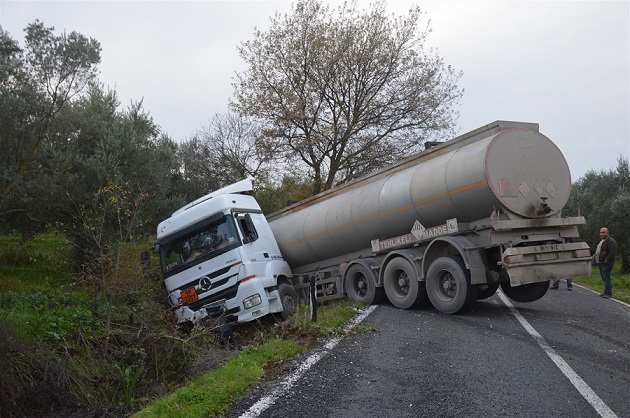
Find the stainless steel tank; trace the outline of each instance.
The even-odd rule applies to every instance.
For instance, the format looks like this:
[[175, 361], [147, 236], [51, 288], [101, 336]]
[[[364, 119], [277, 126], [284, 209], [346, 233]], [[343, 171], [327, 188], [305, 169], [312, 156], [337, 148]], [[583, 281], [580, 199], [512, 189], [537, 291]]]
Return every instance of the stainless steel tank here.
[[371, 240], [388, 238], [409, 233], [416, 219], [426, 228], [443, 224], [449, 219], [456, 218], [460, 222], [468, 222], [489, 217], [496, 207], [526, 218], [547, 217], [557, 215], [568, 200], [571, 184], [570, 173], [566, 160], [555, 144], [539, 132], [537, 124], [498, 121], [410, 157], [394, 165], [308, 199], [268, 216], [270, 224], [284, 257], [292, 268], [316, 264], [325, 268], [328, 261], [371, 248]]

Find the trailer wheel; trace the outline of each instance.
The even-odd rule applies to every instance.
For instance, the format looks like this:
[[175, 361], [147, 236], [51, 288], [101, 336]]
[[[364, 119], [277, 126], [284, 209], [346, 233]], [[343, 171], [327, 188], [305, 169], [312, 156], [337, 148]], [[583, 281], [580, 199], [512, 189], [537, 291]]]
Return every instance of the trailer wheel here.
[[390, 261], [387, 265], [384, 271], [384, 287], [388, 300], [396, 307], [402, 309], [407, 309], [420, 306], [423, 300], [426, 299], [426, 290], [423, 283], [419, 283], [415, 270], [409, 261], [401, 257], [397, 257]]
[[384, 291], [382, 287], [376, 287], [372, 276], [365, 266], [358, 264], [353, 264], [347, 271], [345, 275], [344, 289], [346, 294], [350, 300], [361, 302], [368, 305], [382, 303], [384, 296]]
[[470, 280], [470, 274], [460, 256], [449, 256], [447, 257], [441, 257], [432, 262], [428, 270], [426, 284], [428, 296], [431, 302], [436, 309], [442, 313], [451, 314], [459, 313], [469, 308], [476, 299], [477, 295], [477, 288], [472, 286]]
[[489, 283], [486, 289], [479, 289], [478, 287], [478, 292], [476, 300], [481, 300], [486, 299], [494, 295], [498, 289], [500, 284], [496, 283]]
[[514, 301], [519, 302], [533, 302], [543, 297], [547, 292], [549, 288], [549, 281], [545, 281], [516, 286], [512, 287], [509, 282], [501, 283], [501, 287], [506, 296], [507, 296]]
[[291, 285], [284, 283], [278, 284], [278, 293], [283, 307], [283, 311], [278, 314], [279, 318], [283, 320], [287, 320], [297, 312], [297, 308], [299, 303], [299, 298], [295, 289]]

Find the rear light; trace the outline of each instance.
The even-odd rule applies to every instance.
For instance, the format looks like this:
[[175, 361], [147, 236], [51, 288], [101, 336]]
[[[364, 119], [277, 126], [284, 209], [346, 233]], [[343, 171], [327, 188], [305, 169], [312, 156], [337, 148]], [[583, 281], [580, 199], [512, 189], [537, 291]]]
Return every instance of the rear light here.
[[505, 264], [515, 264], [522, 263], [524, 262], [524, 258], [522, 254], [518, 254], [514, 255], [506, 256], [504, 259]]

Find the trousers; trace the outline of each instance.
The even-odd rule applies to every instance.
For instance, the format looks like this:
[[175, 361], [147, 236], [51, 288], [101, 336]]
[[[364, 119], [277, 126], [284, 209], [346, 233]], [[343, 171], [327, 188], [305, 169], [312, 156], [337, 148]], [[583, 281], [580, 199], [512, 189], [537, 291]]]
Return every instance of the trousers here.
[[613, 268], [614, 262], [610, 262], [603, 264], [599, 264], [599, 266], [601, 277], [604, 283], [604, 294], [609, 295], [607, 296], [612, 296], [612, 288], [611, 273]]

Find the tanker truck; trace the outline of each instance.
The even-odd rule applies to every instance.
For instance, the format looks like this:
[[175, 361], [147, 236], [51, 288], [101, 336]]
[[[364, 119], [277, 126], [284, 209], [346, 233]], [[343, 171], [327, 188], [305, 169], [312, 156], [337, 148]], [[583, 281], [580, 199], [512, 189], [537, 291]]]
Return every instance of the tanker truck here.
[[561, 212], [569, 197], [571, 185], [570, 170], [560, 150], [532, 123], [497, 121], [427, 149], [379, 171], [365, 175], [287, 207], [266, 217], [253, 197], [243, 193], [252, 190], [252, 181], [247, 179], [207, 195], [187, 205], [159, 224], [157, 244], [169, 300], [179, 323], [195, 323], [201, 319], [220, 316], [230, 323], [251, 321], [273, 312], [287, 318], [295, 309], [297, 301], [309, 281], [316, 280], [318, 299], [346, 297], [370, 305], [388, 300], [395, 307], [405, 309], [431, 305], [443, 314], [459, 314], [477, 301], [492, 296], [500, 286], [504, 294], [516, 302], [532, 302], [546, 295], [550, 280], [591, 274], [590, 248], [578, 239], [577, 226], [585, 222], [583, 217], [562, 217]]

